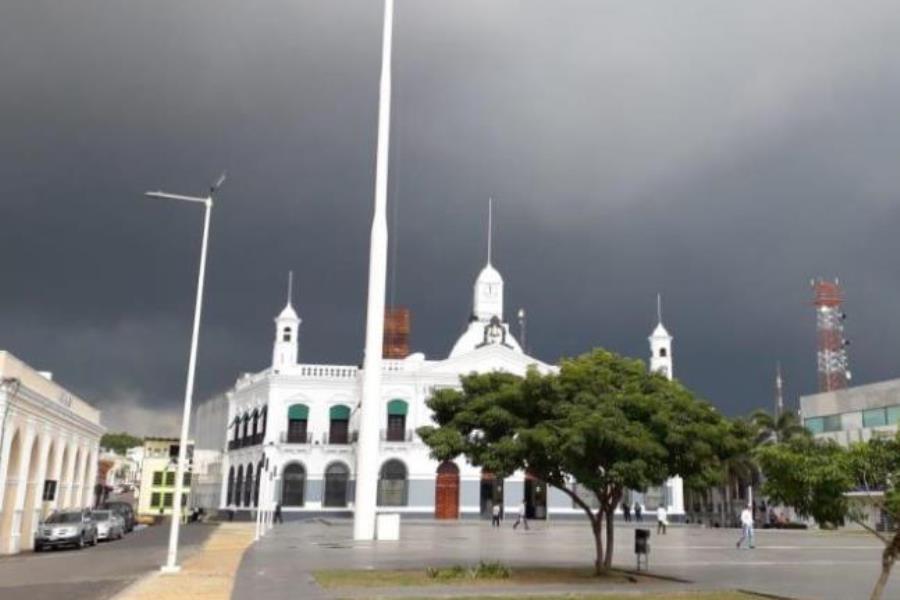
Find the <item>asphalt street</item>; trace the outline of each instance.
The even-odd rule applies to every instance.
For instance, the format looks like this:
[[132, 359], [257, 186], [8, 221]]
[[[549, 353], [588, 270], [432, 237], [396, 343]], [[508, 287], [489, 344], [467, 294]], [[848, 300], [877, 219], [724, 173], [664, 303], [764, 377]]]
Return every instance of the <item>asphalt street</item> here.
[[[109, 542], [100, 542], [97, 546], [83, 549], [59, 549], [38, 553], [28, 552], [0, 558], [0, 597], [4, 600], [95, 600], [109, 598], [117, 593], [146, 573], [159, 568], [166, 556], [169, 528], [167, 523], [162, 526], [155, 526], [131, 533], [121, 540]], [[189, 555], [198, 549], [214, 529], [216, 525], [192, 524], [181, 528], [180, 546], [182, 557]]]

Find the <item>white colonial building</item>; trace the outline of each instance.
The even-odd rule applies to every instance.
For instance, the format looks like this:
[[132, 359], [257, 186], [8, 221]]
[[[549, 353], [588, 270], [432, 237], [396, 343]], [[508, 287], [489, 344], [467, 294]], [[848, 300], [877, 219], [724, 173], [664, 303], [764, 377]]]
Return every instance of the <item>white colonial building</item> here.
[[[228, 398], [228, 434], [224, 459], [220, 508], [240, 510], [255, 507], [266, 458], [274, 475], [274, 490], [286, 516], [292, 513], [345, 513], [352, 509], [356, 458], [357, 417], [362, 377], [361, 369], [354, 365], [301, 364], [297, 361], [300, 320], [289, 299], [287, 305], [276, 318], [272, 366], [262, 372], [244, 375], [224, 396]], [[415, 432], [418, 427], [432, 423], [425, 403], [435, 389], [459, 387], [461, 374], [500, 370], [523, 376], [531, 365], [546, 373], [556, 368], [524, 353], [504, 318], [503, 279], [489, 261], [476, 279], [471, 320], [445, 359], [431, 360], [418, 353], [401, 360], [385, 360], [381, 390], [378, 502], [379, 510], [439, 518], [475, 517], [488, 514], [495, 501], [511, 511], [524, 499], [531, 518], [584, 514], [566, 495], [521, 472], [501, 481], [461, 459], [438, 465]], [[680, 480], [675, 479], [662, 488], [636, 498], [652, 509], [663, 500], [673, 518], [683, 515]], [[652, 367], [672, 376], [671, 338], [660, 323], [651, 337]]]
[[99, 441], [104, 429], [100, 424], [100, 412], [52, 380], [50, 373], [36, 371], [6, 351], [0, 350], [0, 480], [5, 484], [0, 500], [0, 553], [14, 553], [33, 547], [33, 533], [40, 520], [54, 509], [90, 507], [93, 503], [99, 453]]

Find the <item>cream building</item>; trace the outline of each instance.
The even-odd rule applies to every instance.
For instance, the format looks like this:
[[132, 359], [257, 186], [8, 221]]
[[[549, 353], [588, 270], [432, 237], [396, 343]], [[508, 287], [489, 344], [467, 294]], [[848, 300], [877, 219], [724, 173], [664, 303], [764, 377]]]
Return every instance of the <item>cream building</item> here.
[[54, 509], [89, 507], [93, 501], [99, 452], [99, 441], [104, 429], [100, 424], [100, 412], [52, 380], [52, 374], [38, 372], [6, 351], [0, 351], [0, 418], [0, 481], [4, 482], [0, 503], [0, 553], [9, 554], [33, 547], [33, 532], [41, 519]]
[[[137, 514], [154, 516], [164, 514], [171, 514], [175, 489], [176, 465], [179, 448], [179, 438], [148, 438], [144, 440]], [[184, 474], [184, 485], [182, 501], [183, 506], [188, 506], [191, 486], [193, 442], [189, 440], [188, 451], [188, 467]]]

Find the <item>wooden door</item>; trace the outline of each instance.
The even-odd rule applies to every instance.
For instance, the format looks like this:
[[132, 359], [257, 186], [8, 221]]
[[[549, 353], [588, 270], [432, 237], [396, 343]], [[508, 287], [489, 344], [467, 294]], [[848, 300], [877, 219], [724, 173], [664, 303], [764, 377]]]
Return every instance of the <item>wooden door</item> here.
[[448, 519], [453, 520], [459, 518], [459, 494], [460, 482], [459, 471], [455, 464], [451, 462], [444, 462], [439, 466], [436, 479], [435, 502], [435, 519]]

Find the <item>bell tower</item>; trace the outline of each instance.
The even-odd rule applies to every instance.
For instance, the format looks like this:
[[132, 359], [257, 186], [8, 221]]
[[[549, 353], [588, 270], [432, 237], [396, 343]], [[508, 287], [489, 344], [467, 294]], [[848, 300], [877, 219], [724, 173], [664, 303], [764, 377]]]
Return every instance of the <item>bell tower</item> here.
[[473, 308], [473, 315], [478, 321], [489, 322], [493, 317], [497, 317], [502, 323], [503, 319], [503, 288], [504, 284], [501, 274], [492, 266], [492, 199], [489, 200], [487, 262], [477, 278], [474, 289]]
[[650, 370], [659, 373], [672, 380], [674, 376], [673, 369], [672, 342], [673, 338], [666, 329], [663, 324], [661, 314], [661, 295], [657, 295], [657, 310], [658, 324], [648, 339], [649, 341], [651, 353], [650, 360]]
[[301, 321], [292, 305], [292, 271], [289, 274], [287, 302], [283, 310], [275, 319], [275, 338], [273, 348], [272, 368], [276, 373], [284, 368], [297, 364], [298, 344], [298, 332]]

